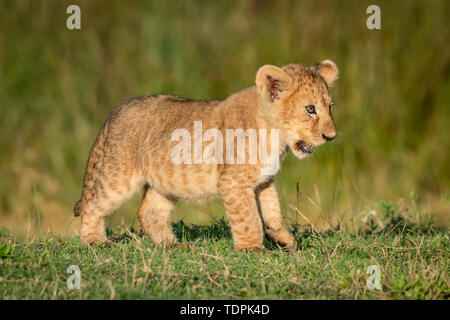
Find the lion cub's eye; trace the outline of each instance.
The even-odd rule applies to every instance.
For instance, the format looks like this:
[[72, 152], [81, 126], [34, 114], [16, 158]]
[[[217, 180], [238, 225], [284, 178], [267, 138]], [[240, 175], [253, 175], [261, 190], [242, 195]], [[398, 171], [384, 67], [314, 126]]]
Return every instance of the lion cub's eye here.
[[316, 114], [316, 110], [314, 105], [309, 105], [305, 107], [308, 113], [311, 114]]

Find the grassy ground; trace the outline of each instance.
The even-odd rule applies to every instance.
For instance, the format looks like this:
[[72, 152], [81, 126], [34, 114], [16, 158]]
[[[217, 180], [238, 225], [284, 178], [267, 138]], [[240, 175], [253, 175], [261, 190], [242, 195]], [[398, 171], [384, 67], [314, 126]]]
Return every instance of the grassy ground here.
[[[295, 225], [293, 231], [299, 243], [299, 249], [294, 252], [284, 252], [268, 241], [264, 244], [271, 250], [266, 253], [234, 252], [228, 224], [221, 218], [208, 226], [188, 226], [182, 222], [172, 225], [180, 241], [193, 243], [191, 247], [182, 249], [155, 247], [139, 233], [132, 230], [109, 232], [114, 243], [114, 247], [95, 246], [87, 247], [81, 245], [78, 237], [63, 238], [48, 234], [27, 241], [17, 240], [4, 229], [0, 233], [0, 299], [241, 299], [450, 299], [450, 283], [448, 277], [450, 252], [448, 231], [433, 227], [432, 220], [412, 221], [402, 213], [402, 208], [388, 203], [379, 203], [377, 209], [379, 214], [371, 215], [358, 233], [337, 229], [316, 233], [312, 224], [307, 228]], [[381, 290], [369, 290], [365, 284], [369, 276], [366, 272], [370, 265], [379, 266], [381, 273]], [[68, 289], [66, 283], [69, 276], [65, 270], [71, 265], [78, 265], [81, 271], [81, 289]]]

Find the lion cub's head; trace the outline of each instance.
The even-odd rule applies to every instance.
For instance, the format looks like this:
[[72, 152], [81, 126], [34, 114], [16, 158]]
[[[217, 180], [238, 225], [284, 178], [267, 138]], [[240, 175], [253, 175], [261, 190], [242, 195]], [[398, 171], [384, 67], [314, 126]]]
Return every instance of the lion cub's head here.
[[280, 135], [298, 158], [304, 158], [313, 152], [314, 148], [335, 138], [336, 132], [332, 116], [332, 105], [328, 90], [338, 77], [338, 69], [335, 63], [329, 60], [325, 60], [308, 67], [298, 64], [291, 64], [281, 68], [271, 65], [265, 65], [258, 70], [256, 77], [256, 85], [270, 120], [280, 129]]

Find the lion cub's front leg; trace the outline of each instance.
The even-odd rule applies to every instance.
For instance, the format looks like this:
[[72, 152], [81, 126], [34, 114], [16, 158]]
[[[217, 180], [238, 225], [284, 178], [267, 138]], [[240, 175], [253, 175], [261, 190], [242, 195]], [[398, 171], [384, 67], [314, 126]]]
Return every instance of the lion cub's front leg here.
[[263, 236], [262, 223], [258, 211], [256, 203], [255, 194], [253, 188], [239, 185], [236, 182], [220, 186], [220, 191], [222, 196], [229, 220], [236, 250], [255, 249], [264, 249], [263, 244]]
[[282, 217], [277, 192], [273, 181], [260, 186], [256, 191], [256, 196], [264, 223], [267, 236], [273, 241], [286, 248], [297, 248], [297, 243], [292, 234], [288, 232], [282, 223]]

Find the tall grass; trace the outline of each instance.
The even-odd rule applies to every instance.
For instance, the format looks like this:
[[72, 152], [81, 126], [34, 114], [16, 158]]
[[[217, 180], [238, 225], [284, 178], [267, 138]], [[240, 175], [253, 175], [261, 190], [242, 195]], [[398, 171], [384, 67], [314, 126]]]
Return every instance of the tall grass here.
[[[144, 94], [167, 93], [202, 99], [222, 97], [253, 84], [257, 68], [265, 63], [284, 65], [293, 62], [308, 64], [327, 58], [334, 60], [340, 68], [340, 79], [333, 89], [338, 140], [320, 148], [311, 159], [300, 161], [289, 155], [276, 179], [285, 216], [292, 221], [305, 222], [289, 205], [295, 204], [313, 223], [334, 225], [341, 221], [356, 223], [366, 207], [381, 199], [394, 201], [410, 196], [425, 211], [435, 212], [439, 223], [445, 224], [449, 221], [450, 149], [450, 90], [449, 2], [443, 1], [380, 1], [382, 30], [366, 29], [366, 8], [374, 1], [126, 1], [76, 1], [82, 10], [82, 30], [71, 31], [66, 28], [66, 7], [74, 1], [2, 1], [0, 12], [0, 199], [0, 225], [8, 227], [20, 236], [48, 229], [58, 233], [73, 232], [79, 223], [72, 217], [71, 208], [80, 195], [83, 171], [90, 147], [102, 123], [111, 109], [127, 98]], [[182, 203], [176, 210], [173, 218], [205, 224], [210, 217], [224, 214], [219, 200], [200, 207]], [[138, 197], [120, 210], [123, 215], [114, 215], [112, 223], [133, 223]], [[295, 190], [298, 181], [300, 194]]]

